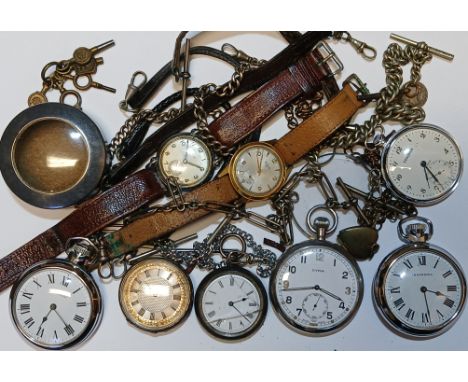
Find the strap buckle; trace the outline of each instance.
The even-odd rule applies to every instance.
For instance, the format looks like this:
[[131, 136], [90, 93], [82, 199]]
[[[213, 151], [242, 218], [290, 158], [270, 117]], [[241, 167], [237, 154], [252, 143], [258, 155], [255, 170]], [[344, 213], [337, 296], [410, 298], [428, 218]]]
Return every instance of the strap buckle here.
[[[344, 67], [343, 63], [338, 57], [335, 52], [326, 41], [320, 41], [315, 47], [314, 49], [322, 58], [321, 60], [317, 62], [317, 66], [322, 66], [328, 63], [328, 68], [330, 72], [329, 77], [331, 77], [343, 71]], [[335, 68], [334, 70], [330, 67], [330, 63], [334, 64]], [[322, 57], [322, 50], [326, 55]]]
[[353, 73], [344, 80], [343, 85], [343, 86], [347, 84], [351, 85], [357, 92], [360, 95], [366, 95], [370, 94], [370, 92], [367, 87], [367, 84], [363, 82], [357, 74]]

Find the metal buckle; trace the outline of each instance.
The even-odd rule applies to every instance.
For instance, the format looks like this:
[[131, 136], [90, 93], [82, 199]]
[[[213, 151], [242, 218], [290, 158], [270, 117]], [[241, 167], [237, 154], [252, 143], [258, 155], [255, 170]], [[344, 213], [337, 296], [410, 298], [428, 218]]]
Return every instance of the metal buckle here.
[[170, 177], [166, 178], [166, 184], [168, 189], [170, 193], [170, 195], [178, 211], [184, 211], [185, 209], [185, 200], [180, 186], [175, 177]]
[[358, 93], [362, 95], [365, 94], [365, 95], [370, 94], [370, 92], [367, 87], [367, 84], [363, 82], [357, 74], [353, 73], [344, 80], [343, 85], [343, 86], [347, 84], [351, 85]]
[[[326, 41], [320, 41], [314, 48], [319, 54], [321, 49], [327, 54], [321, 60], [317, 62], [317, 66], [322, 66], [330, 61], [336, 65], [336, 69], [329, 74], [330, 77], [342, 72], [344, 68], [343, 64], [334, 51], [329, 45]], [[328, 69], [331, 71], [330, 65], [328, 65]]]

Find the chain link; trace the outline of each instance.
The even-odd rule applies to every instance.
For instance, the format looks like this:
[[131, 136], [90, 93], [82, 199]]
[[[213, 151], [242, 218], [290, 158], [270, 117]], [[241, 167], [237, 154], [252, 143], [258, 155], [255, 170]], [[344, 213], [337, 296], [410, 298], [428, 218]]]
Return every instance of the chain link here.
[[350, 148], [357, 144], [363, 144], [368, 140], [372, 138], [376, 130], [384, 121], [398, 121], [404, 125], [408, 125], [423, 121], [425, 117], [425, 113], [422, 107], [417, 106], [413, 106], [400, 100], [400, 95], [402, 91], [403, 75], [403, 71], [402, 66], [412, 63], [411, 74], [411, 79], [405, 86], [419, 82], [421, 74], [421, 66], [431, 60], [432, 56], [428, 51], [428, 44], [421, 42], [414, 46], [408, 45], [403, 48], [399, 45], [395, 43], [389, 45], [383, 56], [383, 63], [386, 75], [386, 86], [379, 93], [374, 113], [369, 120], [353, 129], [349, 130], [343, 130], [334, 135], [326, 144], [331, 147]]

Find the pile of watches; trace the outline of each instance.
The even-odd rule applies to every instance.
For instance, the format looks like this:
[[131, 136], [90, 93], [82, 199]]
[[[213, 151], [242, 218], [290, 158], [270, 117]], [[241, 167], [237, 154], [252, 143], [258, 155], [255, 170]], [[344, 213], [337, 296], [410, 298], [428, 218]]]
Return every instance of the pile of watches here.
[[[398, 237], [406, 243], [385, 257], [379, 267], [372, 286], [373, 302], [383, 321], [395, 333], [410, 338], [433, 338], [451, 327], [462, 313], [466, 295], [466, 281], [460, 265], [446, 250], [428, 243], [433, 233], [433, 222], [417, 214], [417, 207], [441, 202], [457, 188], [462, 172], [462, 154], [454, 138], [445, 129], [426, 123], [423, 107], [429, 93], [421, 81], [420, 68], [436, 54], [450, 60], [452, 55], [393, 34], [403, 46], [393, 42], [382, 55], [387, 86], [373, 94], [356, 74], [337, 85], [336, 76], [344, 67], [326, 40], [346, 41], [367, 59], [376, 59], [376, 50], [345, 32], [280, 32], [289, 45], [270, 60], [257, 59], [227, 43], [220, 49], [194, 45], [183, 31], [176, 40], [174, 58], [150, 79], [142, 71], [134, 72], [121, 108], [130, 116], [109, 144], [104, 141], [97, 125], [82, 111], [80, 91], [92, 88], [115, 91], [91, 79], [104, 60], [95, 56], [112, 45], [112, 41], [90, 48], [78, 48], [71, 59], [48, 63], [42, 70], [42, 90], [31, 94], [28, 108], [16, 116], [4, 130], [0, 143], [0, 170], [9, 188], [23, 201], [41, 208], [75, 207], [70, 215], [14, 252], [0, 259], [0, 290], [11, 288], [10, 310], [17, 329], [32, 344], [49, 349], [63, 349], [84, 341], [99, 325], [104, 305], [92, 271], [102, 278], [120, 280], [118, 300], [125, 319], [140, 330], [156, 333], [175, 328], [189, 316], [193, 307], [201, 326], [213, 337], [223, 340], [242, 340], [255, 334], [263, 325], [270, 301], [280, 321], [302, 335], [325, 336], [344, 328], [358, 312], [365, 291], [358, 261], [370, 260], [378, 250], [378, 231], [386, 221], [398, 222]], [[189, 60], [195, 54], [226, 61], [235, 70], [230, 80], [219, 86], [209, 83], [198, 88], [190, 88]], [[345, 201], [341, 201], [323, 169], [337, 155], [343, 155], [368, 171], [368, 190], [360, 190], [337, 179]], [[188, 246], [198, 233], [174, 241], [170, 236], [181, 228], [214, 212], [225, 217], [212, 233]], [[319, 186], [325, 203], [310, 207], [303, 227], [293, 211], [299, 199], [309, 199], [295, 188], [303, 182]], [[290, 132], [269, 142], [260, 141], [261, 125], [283, 110]], [[181, 90], [168, 96], [150, 110], [143, 107], [169, 78], [181, 84]], [[335, 243], [326, 240], [338, 227], [338, 214], [349, 209], [355, 210], [358, 225], [341, 229]], [[261, 240], [235, 225], [242, 219], [278, 236], [278, 240]], [[374, 110], [371, 118], [363, 124], [352, 123], [355, 113], [365, 107]], [[265, 217], [254, 211], [253, 200], [270, 204], [273, 213]], [[195, 291], [189, 274], [197, 268], [207, 273]], [[385, 135], [384, 122], [399, 122], [402, 128]], [[45, 94], [54, 89], [61, 93], [60, 102], [49, 102]], [[402, 65], [413, 64], [410, 80], [404, 83]], [[309, 238], [301, 243], [294, 241], [295, 229]], [[64, 101], [73, 95], [78, 102], [73, 107]], [[269, 278], [268, 293], [260, 278]], [[244, 97], [234, 105], [230, 101], [240, 94]], [[77, 79], [87, 77], [86, 87]], [[151, 124], [160, 126], [149, 134]], [[70, 82], [77, 90], [65, 88]]]

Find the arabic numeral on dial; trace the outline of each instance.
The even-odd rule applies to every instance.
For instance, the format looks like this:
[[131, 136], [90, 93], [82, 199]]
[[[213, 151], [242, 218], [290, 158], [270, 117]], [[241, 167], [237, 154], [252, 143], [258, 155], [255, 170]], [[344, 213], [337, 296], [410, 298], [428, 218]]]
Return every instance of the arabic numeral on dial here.
[[427, 134], [422, 131], [420, 134], [420, 138], [425, 139], [427, 135], [425, 135]]
[[296, 273], [296, 266], [289, 266], [289, 267], [288, 271], [293, 274]]
[[348, 279], [349, 273], [347, 271], [343, 271], [342, 275], [342, 279]]
[[333, 313], [331, 312], [327, 312], [327, 319], [331, 319], [329, 320], [333, 319]]
[[440, 142], [440, 137], [439, 136], [435, 136], [434, 139], [435, 142]]
[[455, 162], [452, 160], [449, 161], [449, 166], [452, 167], [455, 165]]
[[396, 177], [397, 181], [401, 181], [402, 179], [402, 175], [400, 174], [399, 173]]
[[296, 311], [298, 312], [297, 316], [301, 316], [299, 315], [301, 314], [303, 309], [301, 308], [297, 308]]
[[424, 194], [428, 191], [424, 188], [421, 188], [420, 192], [423, 194]]
[[406, 189], [409, 191], [413, 188], [412, 187], [411, 185], [407, 185]]
[[345, 306], [343, 300], [341, 303], [340, 301], [339, 308], [344, 309], [345, 309]]
[[291, 296], [287, 296], [285, 300], [287, 304], [291, 304], [292, 302], [292, 297]]
[[401, 154], [402, 150], [403, 149], [399, 146], [397, 147], [396, 148], [396, 152], [398, 155]]
[[346, 295], [350, 295], [351, 293], [351, 288], [350, 287], [346, 287], [345, 289], [345, 293]]

